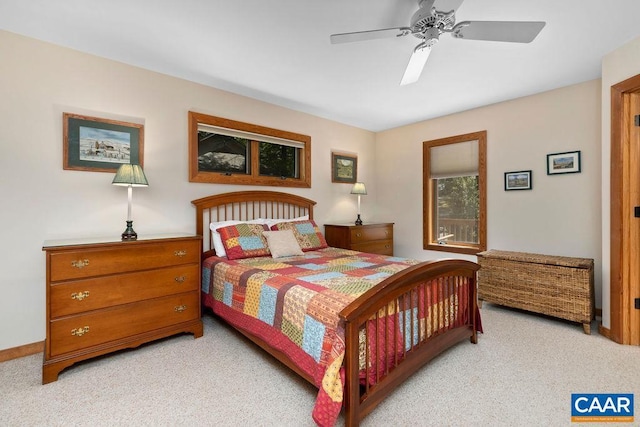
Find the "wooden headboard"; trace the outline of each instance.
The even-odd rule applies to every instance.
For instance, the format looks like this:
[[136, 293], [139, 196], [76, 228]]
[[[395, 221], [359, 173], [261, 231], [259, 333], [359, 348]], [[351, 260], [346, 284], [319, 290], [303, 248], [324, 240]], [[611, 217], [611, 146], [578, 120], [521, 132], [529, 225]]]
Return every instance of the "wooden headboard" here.
[[213, 247], [212, 242], [212, 236], [209, 223], [230, 220], [246, 221], [259, 218], [274, 219], [289, 219], [307, 215], [313, 220], [313, 208], [316, 202], [300, 196], [281, 192], [269, 191], [241, 191], [213, 195], [190, 202], [196, 207], [196, 234], [203, 236], [203, 250], [205, 254], [210, 253]]

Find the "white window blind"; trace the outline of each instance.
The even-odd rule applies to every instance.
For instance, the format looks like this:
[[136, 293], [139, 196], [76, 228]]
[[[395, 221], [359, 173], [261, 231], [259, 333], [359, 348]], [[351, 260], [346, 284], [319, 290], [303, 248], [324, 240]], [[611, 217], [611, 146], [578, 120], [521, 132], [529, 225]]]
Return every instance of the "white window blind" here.
[[301, 142], [272, 136], [226, 128], [203, 124], [198, 124], [198, 131], [224, 135], [245, 139], [275, 144], [297, 148], [304, 148], [305, 144]]
[[479, 155], [479, 145], [478, 140], [472, 140], [458, 143], [436, 146], [430, 148], [430, 179], [450, 178], [466, 176], [478, 175]]

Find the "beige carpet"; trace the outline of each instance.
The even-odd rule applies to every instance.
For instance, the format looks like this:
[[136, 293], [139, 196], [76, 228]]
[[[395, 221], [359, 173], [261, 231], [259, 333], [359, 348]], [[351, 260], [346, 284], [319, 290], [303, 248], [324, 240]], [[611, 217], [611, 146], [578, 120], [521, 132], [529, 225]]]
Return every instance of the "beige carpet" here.
[[[0, 363], [0, 426], [314, 426], [310, 416], [317, 390], [207, 313], [204, 317], [205, 335], [195, 341], [191, 335], [179, 336], [76, 365], [62, 372], [57, 382], [41, 386], [42, 354]], [[551, 426], [570, 425], [570, 401], [572, 392], [604, 392], [635, 393], [636, 424], [640, 421], [640, 347], [621, 346], [597, 334], [585, 335], [579, 325], [506, 309], [485, 303], [482, 313], [485, 331], [477, 345], [462, 342], [429, 364], [396, 391], [365, 419], [364, 426], [400, 425], [405, 426]], [[598, 331], [595, 321], [591, 329]]]

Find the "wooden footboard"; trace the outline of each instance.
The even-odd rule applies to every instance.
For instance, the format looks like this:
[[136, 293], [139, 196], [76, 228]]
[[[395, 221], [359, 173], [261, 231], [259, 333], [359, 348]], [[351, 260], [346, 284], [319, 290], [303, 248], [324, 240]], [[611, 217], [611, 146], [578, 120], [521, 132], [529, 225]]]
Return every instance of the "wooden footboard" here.
[[382, 282], [344, 308], [339, 315], [345, 324], [346, 353], [344, 362], [346, 383], [344, 399], [346, 426], [354, 426], [393, 390], [423, 365], [451, 346], [468, 337], [475, 344], [477, 340], [476, 313], [477, 309], [476, 280], [477, 264], [469, 261], [448, 259], [422, 263], [402, 271]]

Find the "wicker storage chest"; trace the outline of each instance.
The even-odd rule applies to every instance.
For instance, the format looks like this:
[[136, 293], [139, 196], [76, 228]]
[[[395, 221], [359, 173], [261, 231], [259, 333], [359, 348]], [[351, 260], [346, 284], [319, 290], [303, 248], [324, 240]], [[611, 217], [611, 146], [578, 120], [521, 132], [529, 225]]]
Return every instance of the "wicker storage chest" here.
[[539, 313], [571, 321], [582, 323], [585, 334], [590, 334], [590, 324], [594, 316], [594, 277], [593, 273], [594, 263], [593, 259], [553, 256], [519, 252], [490, 250], [476, 254], [481, 268], [478, 273], [478, 293], [479, 305], [484, 300], [492, 303]]

